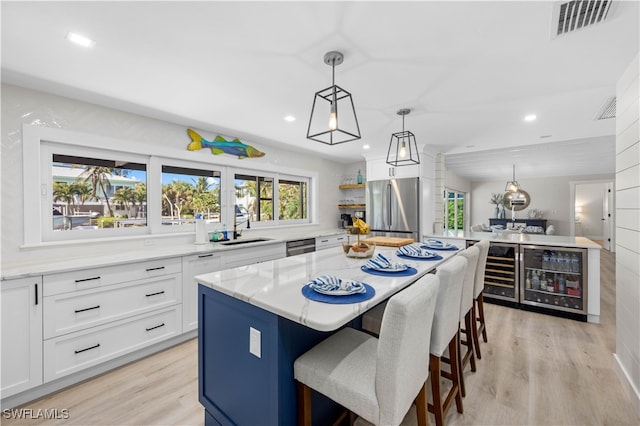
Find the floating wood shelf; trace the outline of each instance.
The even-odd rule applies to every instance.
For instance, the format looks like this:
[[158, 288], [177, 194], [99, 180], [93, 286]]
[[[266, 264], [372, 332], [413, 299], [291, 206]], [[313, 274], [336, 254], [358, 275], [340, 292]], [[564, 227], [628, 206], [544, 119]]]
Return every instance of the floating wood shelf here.
[[364, 184], [341, 184], [339, 185], [339, 189], [364, 189], [366, 186], [366, 184], [362, 183]]
[[343, 209], [348, 209], [365, 208], [366, 206], [366, 204], [340, 204], [339, 203], [338, 208]]

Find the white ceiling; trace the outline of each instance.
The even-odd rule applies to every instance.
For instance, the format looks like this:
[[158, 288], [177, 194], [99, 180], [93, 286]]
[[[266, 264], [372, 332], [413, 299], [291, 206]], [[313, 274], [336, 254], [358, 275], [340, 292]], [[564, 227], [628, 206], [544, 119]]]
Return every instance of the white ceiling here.
[[[594, 121], [594, 115], [608, 97], [615, 96], [615, 83], [639, 50], [639, 2], [616, 0], [607, 21], [552, 40], [550, 33], [554, 2], [532, 1], [358, 2], [2, 2], [2, 81], [43, 90], [246, 140], [266, 151], [275, 143], [346, 163], [368, 156], [385, 156], [391, 133], [401, 130], [401, 120], [395, 113], [400, 107], [413, 109], [406, 119], [406, 128], [415, 134], [419, 144], [446, 154], [448, 168], [474, 181], [510, 177], [512, 164], [517, 164], [518, 177], [614, 173], [615, 119]], [[336, 68], [336, 83], [352, 92], [363, 139], [331, 147], [305, 138], [314, 93], [331, 85], [331, 68], [323, 63], [323, 55], [332, 49], [344, 52], [345, 62]], [[68, 31], [75, 31], [96, 40], [94, 48], [83, 49], [64, 40]], [[523, 116], [534, 113], [539, 119], [525, 124]], [[291, 124], [282, 119], [289, 113], [298, 119]], [[364, 142], [372, 147], [363, 151]]]

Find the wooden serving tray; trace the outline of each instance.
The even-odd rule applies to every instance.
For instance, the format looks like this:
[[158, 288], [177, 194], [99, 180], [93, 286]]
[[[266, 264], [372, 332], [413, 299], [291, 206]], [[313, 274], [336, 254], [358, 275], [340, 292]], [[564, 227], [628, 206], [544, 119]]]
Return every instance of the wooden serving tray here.
[[413, 243], [414, 239], [409, 238], [391, 237], [384, 237], [381, 236], [377, 237], [372, 237], [365, 239], [361, 239], [360, 241], [373, 243], [377, 245], [385, 246], [398, 247]]

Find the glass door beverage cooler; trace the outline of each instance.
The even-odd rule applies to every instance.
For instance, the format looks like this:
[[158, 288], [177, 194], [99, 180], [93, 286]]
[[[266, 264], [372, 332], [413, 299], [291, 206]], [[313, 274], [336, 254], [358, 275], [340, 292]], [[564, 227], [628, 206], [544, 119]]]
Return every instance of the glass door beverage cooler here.
[[483, 297], [493, 299], [498, 299], [516, 303], [519, 302], [518, 270], [518, 244], [513, 244], [491, 242], [488, 254], [485, 272], [485, 285], [483, 293]]
[[520, 245], [520, 252], [521, 265], [520, 272], [521, 303], [534, 306], [580, 314], [586, 314], [587, 304], [587, 249]]

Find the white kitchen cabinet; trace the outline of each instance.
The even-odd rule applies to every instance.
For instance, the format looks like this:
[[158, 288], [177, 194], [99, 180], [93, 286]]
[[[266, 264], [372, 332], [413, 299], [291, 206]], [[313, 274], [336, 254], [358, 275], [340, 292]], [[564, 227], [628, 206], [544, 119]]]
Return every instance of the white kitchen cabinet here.
[[196, 329], [198, 324], [198, 312], [197, 283], [193, 278], [198, 275], [221, 270], [221, 255], [218, 253], [209, 253], [205, 254], [201, 254], [182, 257], [183, 283], [182, 295], [183, 309], [183, 332]]
[[319, 237], [316, 237], [316, 250], [319, 250], [334, 247], [341, 246], [342, 242], [347, 242], [348, 236], [344, 233], [339, 233], [341, 234], [336, 234]]
[[44, 341], [44, 381], [50, 381], [93, 366], [181, 334], [182, 313], [180, 304], [96, 327], [50, 339]]
[[397, 178], [420, 177], [420, 165], [412, 165], [395, 167], [386, 163], [386, 158], [382, 158], [380, 159], [371, 159], [367, 160], [367, 181], [392, 179], [393, 178]]
[[182, 334], [182, 257], [128, 263], [116, 266], [92, 268], [54, 274], [44, 275], [44, 338], [43, 345], [44, 367], [43, 375], [45, 382], [76, 372], [173, 337]]
[[1, 344], [0, 387], [3, 398], [10, 396], [42, 384], [43, 380], [42, 355], [42, 317], [43, 313], [42, 304], [42, 277], [34, 277], [2, 281], [0, 290], [1, 300]]
[[271, 260], [282, 258], [286, 256], [286, 242], [269, 244], [250, 247], [243, 247], [240, 249], [226, 251], [222, 252], [222, 269], [228, 269], [240, 266], [248, 265]]
[[44, 338], [48, 339], [131, 316], [180, 303], [182, 299], [181, 274], [170, 274], [162, 276], [127, 282], [80, 291], [44, 297]]

